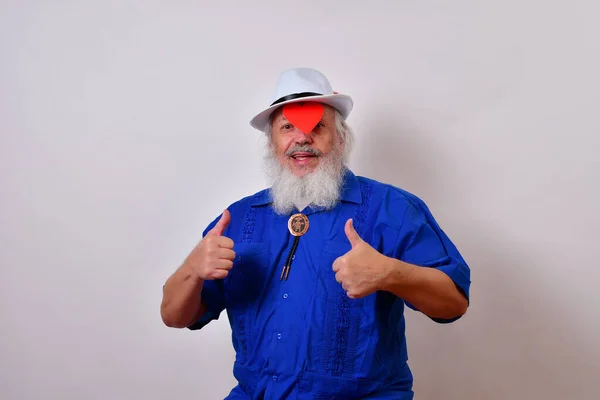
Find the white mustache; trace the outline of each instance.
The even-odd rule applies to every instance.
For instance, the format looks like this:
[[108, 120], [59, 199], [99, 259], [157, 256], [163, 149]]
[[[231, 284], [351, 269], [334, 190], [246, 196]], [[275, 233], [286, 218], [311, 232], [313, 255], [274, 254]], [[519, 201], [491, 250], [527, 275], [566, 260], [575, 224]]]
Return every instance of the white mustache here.
[[321, 156], [322, 154], [321, 152], [315, 149], [314, 149], [308, 145], [295, 145], [294, 147], [289, 150], [285, 153], [286, 156], [290, 156], [294, 153], [299, 152], [305, 152], [310, 154], [314, 156]]

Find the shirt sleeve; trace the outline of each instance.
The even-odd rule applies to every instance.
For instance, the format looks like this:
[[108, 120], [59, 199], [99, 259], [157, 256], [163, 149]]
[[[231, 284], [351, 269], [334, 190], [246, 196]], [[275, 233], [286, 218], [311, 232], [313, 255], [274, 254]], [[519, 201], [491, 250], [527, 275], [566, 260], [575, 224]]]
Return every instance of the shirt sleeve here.
[[[198, 330], [202, 328], [212, 321], [218, 319], [221, 313], [225, 308], [225, 296], [223, 284], [223, 280], [205, 280], [202, 287], [201, 298], [204, 302], [207, 308], [206, 311], [200, 319], [187, 328], [191, 330]], [[206, 228], [203, 233], [202, 237], [206, 236], [207, 232], [213, 228], [221, 217], [220, 215], [212, 221]]]
[[[450, 277], [457, 287], [469, 301], [470, 278], [470, 269], [456, 247], [438, 224], [425, 204], [418, 199], [412, 199], [412, 203], [406, 210], [399, 235], [397, 249], [397, 258], [408, 263], [424, 267], [436, 268]], [[458, 320], [461, 316], [450, 319], [431, 318], [437, 323], [448, 323]], [[415, 306], [405, 301], [406, 305], [414, 310], [419, 311]]]

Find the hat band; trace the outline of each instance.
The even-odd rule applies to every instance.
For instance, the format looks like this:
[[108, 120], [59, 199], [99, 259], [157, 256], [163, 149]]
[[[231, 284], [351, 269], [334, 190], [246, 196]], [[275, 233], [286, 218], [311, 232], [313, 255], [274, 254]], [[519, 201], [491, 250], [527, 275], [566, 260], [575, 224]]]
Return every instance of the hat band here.
[[297, 93], [285, 96], [278, 99], [271, 104], [271, 106], [281, 103], [285, 101], [291, 100], [299, 98], [315, 96], [320, 96], [323, 94], [311, 92], [303, 92], [301, 93]]

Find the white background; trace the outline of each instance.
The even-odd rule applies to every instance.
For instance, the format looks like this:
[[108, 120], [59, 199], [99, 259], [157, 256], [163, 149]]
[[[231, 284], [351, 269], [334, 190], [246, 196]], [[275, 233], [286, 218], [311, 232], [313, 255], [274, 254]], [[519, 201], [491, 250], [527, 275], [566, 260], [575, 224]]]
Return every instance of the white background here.
[[600, 399], [599, 244], [600, 202], [599, 111], [600, 31], [597, 1], [475, 0], [435, 1], [160, 1], [152, 0], [74, 1], [2, 1], [0, 5], [0, 399], [221, 399], [231, 390], [233, 355], [226, 315], [199, 333], [162, 326], [159, 311], [163, 283], [197, 242], [205, 226], [232, 202], [265, 187], [261, 162], [264, 140], [247, 121], [268, 102], [277, 76], [284, 69], [304, 65], [324, 71], [337, 91], [353, 95], [356, 107], [349, 121], [358, 135], [351, 165], [353, 172], [403, 187], [423, 198], [472, 267], [472, 305], [466, 317], [451, 326], [437, 325], [415, 312], [407, 311], [410, 364], [415, 376], [416, 399]]

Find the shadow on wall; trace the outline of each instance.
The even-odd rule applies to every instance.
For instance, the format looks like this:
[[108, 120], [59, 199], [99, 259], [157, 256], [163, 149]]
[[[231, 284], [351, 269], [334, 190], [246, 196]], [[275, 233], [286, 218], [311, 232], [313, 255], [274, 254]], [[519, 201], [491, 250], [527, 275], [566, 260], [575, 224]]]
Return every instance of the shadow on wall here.
[[[434, 143], [434, 135], [423, 127], [409, 123], [395, 112], [386, 112], [380, 107], [372, 119], [357, 127], [357, 136], [368, 138], [358, 142], [353, 159], [357, 173], [399, 186], [436, 203], [448, 202], [456, 206], [451, 210], [466, 226], [458, 226], [452, 237], [472, 269], [471, 305], [467, 315], [452, 325], [439, 325], [418, 313], [407, 310], [407, 335], [410, 366], [414, 373], [416, 400], [446, 400], [565, 399], [590, 400], [600, 398], [600, 387], [597, 383], [600, 361], [598, 346], [585, 336], [586, 329], [578, 324], [573, 316], [585, 312], [586, 304], [579, 310], [566, 309], [561, 287], [553, 287], [550, 281], [534, 274], [531, 266], [554, 262], [513, 241], [491, 225], [476, 221], [469, 209], [469, 183], [455, 176], [447, 167], [458, 161]], [[451, 181], [451, 189], [441, 183]]]
[[540, 262], [517, 243], [481, 226], [476, 226], [463, 249], [473, 270], [472, 304], [468, 314], [452, 326], [434, 326], [420, 315], [409, 315], [409, 343], [416, 384], [421, 399], [557, 399], [600, 399], [600, 391], [594, 382], [597, 378], [600, 355], [595, 344], [585, 337], [586, 330], [573, 320], [573, 311], [565, 308], [560, 288], [550, 289], [542, 277], [528, 276], [526, 272], [533, 263]]

